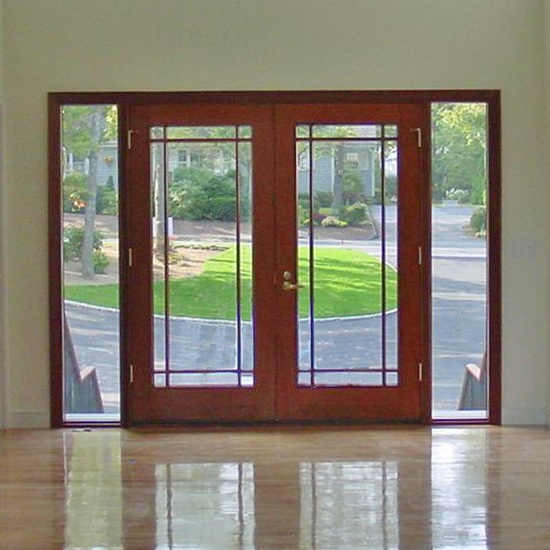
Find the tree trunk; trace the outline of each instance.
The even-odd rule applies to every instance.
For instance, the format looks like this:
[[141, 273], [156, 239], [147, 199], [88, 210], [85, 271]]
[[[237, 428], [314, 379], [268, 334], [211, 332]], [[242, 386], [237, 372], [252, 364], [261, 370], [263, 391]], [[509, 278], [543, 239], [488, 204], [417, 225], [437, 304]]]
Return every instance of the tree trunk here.
[[154, 223], [155, 231], [154, 254], [158, 261], [163, 263], [167, 263], [166, 234], [166, 192], [164, 162], [164, 152], [162, 144], [156, 144], [153, 146], [152, 159], [152, 165], [154, 192]]
[[334, 172], [333, 198], [332, 209], [332, 215], [338, 216], [343, 205], [343, 194], [344, 172], [344, 143], [339, 143], [335, 146], [335, 150], [334, 163], [335, 161]]
[[99, 149], [102, 133], [106, 123], [103, 111], [103, 107], [99, 106], [92, 111], [90, 123], [91, 141], [89, 160], [88, 189], [84, 220], [84, 233], [82, 247], [82, 276], [87, 279], [93, 279], [95, 275], [94, 270], [93, 254], [94, 250], [94, 237], [96, 213], [97, 198]]

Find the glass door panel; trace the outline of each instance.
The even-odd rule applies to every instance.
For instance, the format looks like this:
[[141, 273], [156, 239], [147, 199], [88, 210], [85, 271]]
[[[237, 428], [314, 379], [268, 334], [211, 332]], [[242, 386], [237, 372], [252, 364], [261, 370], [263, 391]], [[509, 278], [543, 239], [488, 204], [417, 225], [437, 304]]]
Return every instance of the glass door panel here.
[[395, 126], [376, 125], [310, 126], [301, 125], [296, 130], [298, 230], [298, 278], [305, 288], [299, 291], [299, 367], [298, 384], [302, 386], [395, 386], [398, 382], [397, 340], [397, 313], [398, 309], [396, 240], [397, 234], [397, 135]]
[[155, 387], [200, 386], [219, 386], [240, 387], [253, 385], [253, 375], [252, 264], [251, 128], [218, 126], [204, 127], [154, 127], [151, 132], [151, 172], [152, 236], [154, 327]]
[[63, 419], [67, 422], [108, 422], [120, 420], [120, 366], [119, 253], [119, 192], [118, 107], [112, 105], [63, 105], [61, 112], [62, 177], [63, 207], [62, 221], [63, 249]]
[[434, 419], [486, 420], [488, 416], [488, 323], [489, 301], [487, 222], [488, 196], [488, 106], [484, 103], [445, 103], [432, 104], [432, 353], [433, 389], [432, 410]]

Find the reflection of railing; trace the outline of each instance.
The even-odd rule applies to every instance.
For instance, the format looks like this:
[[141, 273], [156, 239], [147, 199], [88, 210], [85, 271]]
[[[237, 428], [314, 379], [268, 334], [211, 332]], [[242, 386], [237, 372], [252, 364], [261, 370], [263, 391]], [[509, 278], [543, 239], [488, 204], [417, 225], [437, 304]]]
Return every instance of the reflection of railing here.
[[465, 370], [460, 398], [458, 408], [460, 410], [486, 410], [487, 402], [486, 369], [486, 363], [487, 359], [485, 353], [482, 359], [481, 366], [473, 364], [466, 364]]
[[102, 413], [104, 412], [97, 374], [95, 367], [87, 367], [83, 369], [79, 368], [78, 362], [67, 320], [65, 318], [64, 325], [64, 387], [65, 413]]

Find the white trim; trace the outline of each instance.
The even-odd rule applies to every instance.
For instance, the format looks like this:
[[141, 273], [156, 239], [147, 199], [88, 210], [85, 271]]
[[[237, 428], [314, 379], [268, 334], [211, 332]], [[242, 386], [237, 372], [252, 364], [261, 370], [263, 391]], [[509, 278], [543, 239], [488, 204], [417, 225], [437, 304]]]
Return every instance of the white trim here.
[[7, 428], [14, 429], [45, 429], [50, 428], [50, 416], [49, 412], [40, 412], [37, 411], [33, 412], [13, 412], [9, 414]]
[[502, 413], [502, 424], [506, 426], [527, 426], [531, 425], [536, 426], [542, 426], [547, 425], [550, 418], [547, 418], [547, 411], [543, 409], [513, 409], [503, 408]]

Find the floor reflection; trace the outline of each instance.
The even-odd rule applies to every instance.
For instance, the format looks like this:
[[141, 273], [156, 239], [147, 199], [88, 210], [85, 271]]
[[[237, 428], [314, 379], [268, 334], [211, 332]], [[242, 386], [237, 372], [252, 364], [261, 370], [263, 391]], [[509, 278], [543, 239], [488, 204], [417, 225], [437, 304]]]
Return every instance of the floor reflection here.
[[550, 436], [547, 431], [492, 428], [370, 428], [366, 429], [303, 429], [172, 432], [130, 432], [119, 430], [20, 432], [0, 435], [0, 548], [49, 549], [192, 549], [196, 550], [293, 549], [329, 550], [334, 549], [442, 549], [550, 548]]
[[169, 464], [155, 466], [156, 491], [156, 545], [161, 548], [253, 548], [255, 524], [254, 499], [254, 464], [232, 463], [210, 464]]

